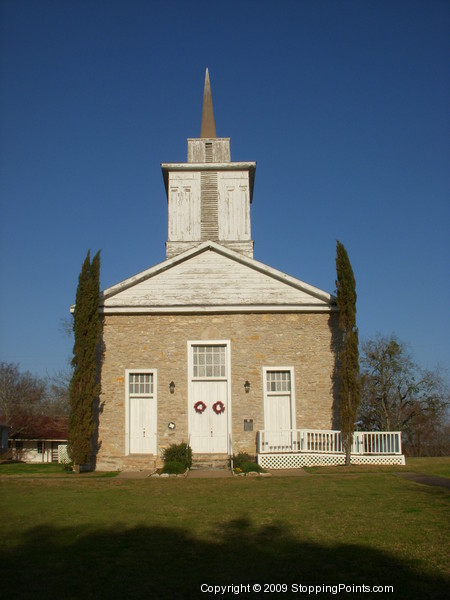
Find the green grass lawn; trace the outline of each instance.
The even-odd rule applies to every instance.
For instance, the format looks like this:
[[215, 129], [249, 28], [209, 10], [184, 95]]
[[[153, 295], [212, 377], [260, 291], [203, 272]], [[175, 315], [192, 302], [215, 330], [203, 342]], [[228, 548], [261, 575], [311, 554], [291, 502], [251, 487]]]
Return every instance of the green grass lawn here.
[[327, 467], [310, 467], [305, 469], [310, 473], [326, 475], [333, 473], [371, 473], [369, 472], [378, 473], [382, 472], [389, 473], [399, 473], [406, 472], [421, 475], [439, 476], [441, 477], [450, 478], [450, 457], [425, 457], [423, 458], [407, 457], [405, 466], [380, 466], [358, 465], [353, 465], [346, 467], [340, 465]]
[[62, 464], [54, 463], [42, 463], [30, 464], [19, 462], [8, 463], [0, 464], [0, 475], [20, 475], [24, 476], [37, 475], [44, 475], [65, 474], [66, 472]]
[[[403, 471], [444, 475], [448, 470], [450, 459], [414, 459], [403, 468], [342, 470], [320, 469], [304, 477], [266, 478], [198, 479], [183, 478], [131, 480], [68, 475], [21, 477], [16, 474], [0, 477], [0, 546], [1, 594], [3, 598], [144, 598], [148, 599], [207, 598], [214, 594], [201, 593], [200, 585], [287, 584], [289, 591], [295, 585], [393, 585], [392, 598], [438, 599], [446, 597], [449, 580], [448, 506], [450, 494], [447, 489], [424, 485], [397, 476]], [[383, 594], [329, 593], [317, 597], [380, 598]], [[285, 593], [267, 593], [262, 596], [283, 598], [309, 596], [291, 592]], [[235, 597], [233, 590], [221, 597]], [[5, 474], [4, 465], [0, 465], [0, 475]], [[259, 597], [255, 592], [243, 597]]]
[[421, 474], [445, 477], [450, 478], [450, 457], [438, 457], [436, 458], [408, 458], [406, 466], [408, 471], [415, 472]]

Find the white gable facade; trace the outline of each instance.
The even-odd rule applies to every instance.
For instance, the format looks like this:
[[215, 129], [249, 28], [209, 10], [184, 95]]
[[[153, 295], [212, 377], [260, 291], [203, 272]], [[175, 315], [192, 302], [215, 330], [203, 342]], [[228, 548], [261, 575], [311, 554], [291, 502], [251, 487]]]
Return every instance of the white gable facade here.
[[334, 296], [255, 260], [251, 235], [250, 213], [256, 164], [252, 162], [231, 163], [229, 139], [204, 136], [188, 140], [188, 163], [162, 163], [162, 169], [168, 204], [168, 236], [165, 261], [104, 291], [101, 300], [103, 323], [103, 347], [97, 469], [151, 469], [161, 464], [161, 450], [173, 443], [188, 442], [195, 456], [225, 457], [244, 451], [255, 456], [264, 432], [264, 443], [281, 452], [288, 442], [289, 433], [299, 428], [332, 429], [337, 425], [336, 353], [338, 318]]
[[167, 312], [193, 310], [205, 312], [236, 312], [249, 311], [265, 312], [269, 310], [284, 311], [305, 311], [312, 310], [329, 312], [334, 305], [333, 296], [261, 263], [211, 241], [206, 241], [195, 248], [173, 258], [104, 291], [102, 304], [104, 313], [117, 312]]

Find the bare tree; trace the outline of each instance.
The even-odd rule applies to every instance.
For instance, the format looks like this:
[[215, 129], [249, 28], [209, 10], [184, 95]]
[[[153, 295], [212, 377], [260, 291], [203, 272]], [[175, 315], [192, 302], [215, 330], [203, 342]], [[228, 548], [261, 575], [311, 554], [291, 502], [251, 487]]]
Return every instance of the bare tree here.
[[10, 428], [10, 435], [16, 435], [27, 428], [30, 422], [36, 414], [39, 414], [46, 397], [46, 384], [44, 380], [28, 372], [20, 373], [18, 365], [12, 363], [0, 362], [0, 414], [2, 419]]
[[[446, 423], [449, 394], [448, 388], [439, 370], [425, 370], [416, 364], [406, 345], [393, 336], [388, 337], [380, 335], [363, 343], [361, 355], [361, 403], [359, 411], [359, 417], [363, 423], [363, 428], [369, 430], [394, 431], [402, 431], [407, 445], [414, 454], [433, 453], [440, 453], [435, 443], [439, 438], [446, 439], [441, 434]], [[430, 448], [434, 441], [434, 451]], [[446, 444], [442, 443], [441, 448]]]
[[46, 394], [45, 405], [43, 408], [43, 412], [49, 416], [68, 416], [70, 409], [70, 396], [69, 391], [72, 374], [72, 369], [69, 367], [65, 369], [61, 369], [46, 377]]

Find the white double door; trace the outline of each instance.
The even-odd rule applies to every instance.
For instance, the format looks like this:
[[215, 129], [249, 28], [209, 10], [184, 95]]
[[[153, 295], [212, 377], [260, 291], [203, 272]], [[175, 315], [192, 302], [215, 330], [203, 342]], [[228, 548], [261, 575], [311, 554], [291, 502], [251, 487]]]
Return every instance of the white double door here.
[[191, 382], [190, 414], [190, 444], [194, 453], [227, 453], [228, 449], [228, 385], [226, 380], [217, 380], [209, 379], [204, 381], [198, 380]]

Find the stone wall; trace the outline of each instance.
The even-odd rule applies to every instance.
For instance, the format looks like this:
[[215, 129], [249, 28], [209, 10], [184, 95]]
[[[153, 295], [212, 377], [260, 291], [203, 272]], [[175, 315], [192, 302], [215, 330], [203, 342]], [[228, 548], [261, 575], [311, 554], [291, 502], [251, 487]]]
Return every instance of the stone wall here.
[[[104, 357], [102, 372], [99, 436], [100, 447], [97, 459], [98, 470], [152, 468], [161, 461], [159, 456], [125, 456], [125, 369], [157, 369], [158, 437], [158, 451], [170, 444], [188, 440], [188, 370], [187, 349], [189, 340], [231, 340], [231, 402], [233, 451], [256, 452], [256, 432], [264, 428], [263, 367], [294, 367], [295, 383], [296, 428], [330, 429], [337, 427], [337, 406], [334, 376], [335, 368], [335, 354], [333, 348], [337, 325], [337, 313], [297, 314], [272, 313], [268, 314], [240, 314], [192, 315], [105, 315], [104, 320]], [[244, 419], [253, 419], [253, 431], [244, 431]], [[175, 393], [171, 394], [168, 387], [171, 381], [175, 381]], [[249, 394], [243, 389], [246, 379], [251, 385]], [[176, 422], [176, 429], [172, 431], [167, 428], [170, 421]]]

